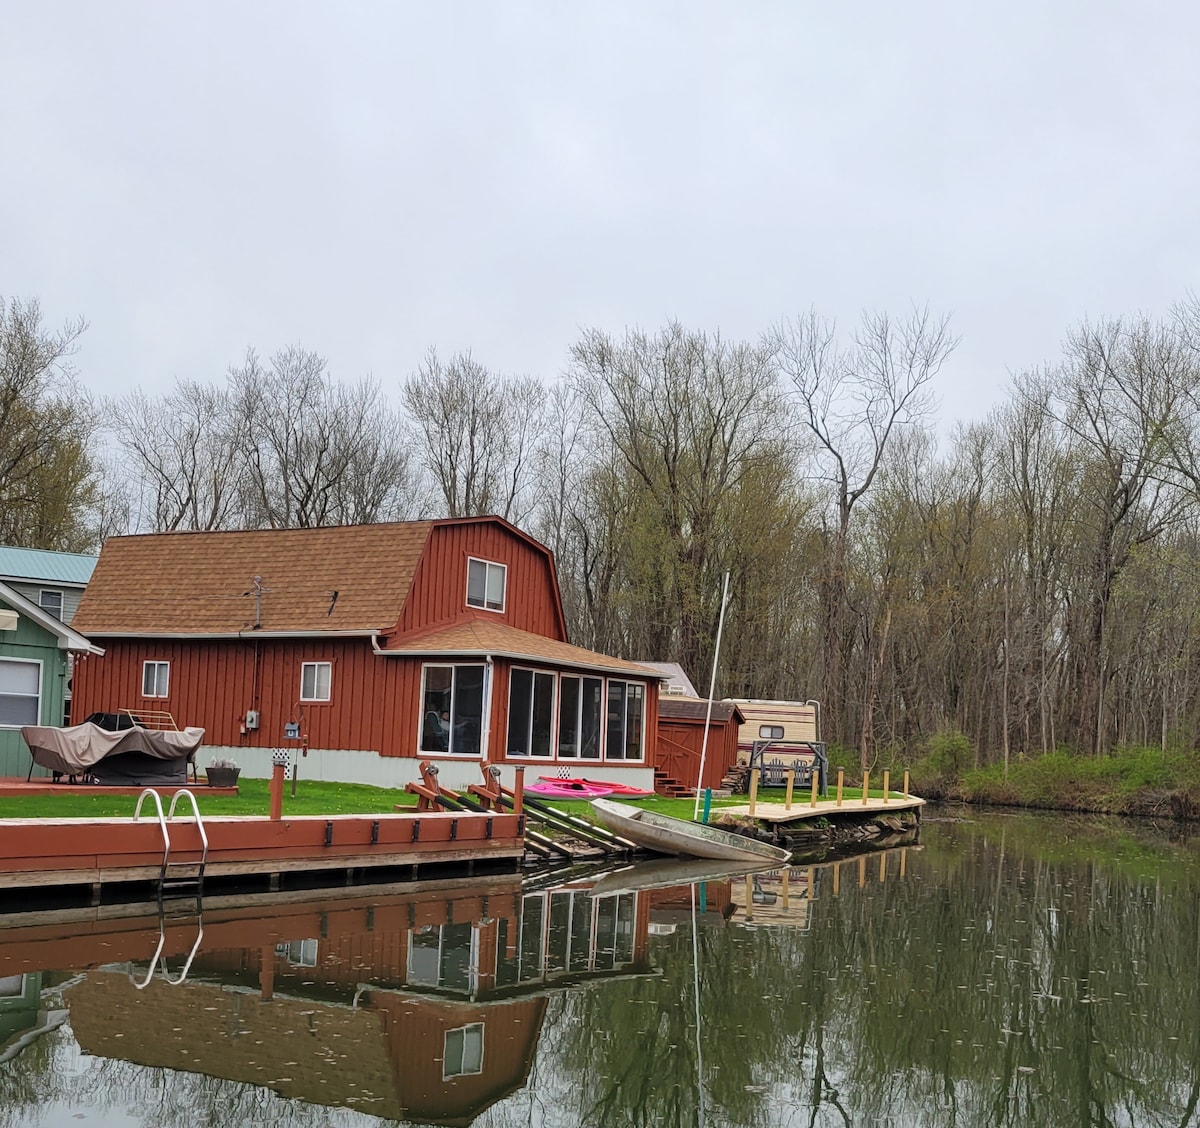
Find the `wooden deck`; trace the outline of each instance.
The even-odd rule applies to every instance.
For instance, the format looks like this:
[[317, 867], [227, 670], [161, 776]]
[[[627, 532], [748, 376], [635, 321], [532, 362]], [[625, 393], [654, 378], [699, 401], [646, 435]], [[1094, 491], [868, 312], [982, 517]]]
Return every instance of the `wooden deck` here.
[[[275, 821], [265, 816], [217, 816], [203, 819], [209, 843], [204, 879], [261, 876], [277, 880], [282, 874], [504, 861], [513, 869], [524, 855], [523, 818], [512, 813], [421, 812], [412, 813], [286, 817]], [[143, 811], [142, 818], [60, 819], [0, 819], [0, 889], [88, 885], [96, 889], [107, 882], [157, 882], [163, 870], [165, 840], [158, 818]], [[169, 824], [171, 878], [195, 874], [204, 851], [196, 823], [178, 813]]]
[[835, 799], [819, 800], [814, 807], [808, 798], [794, 798], [790, 811], [784, 803], [757, 801], [752, 816], [749, 805], [723, 806], [713, 814], [747, 816], [771, 825], [798, 822], [820, 817], [832, 820], [916, 810], [925, 805], [925, 800], [912, 795], [905, 797], [898, 793], [892, 793], [886, 801], [882, 796], [871, 797], [864, 803], [861, 798], [845, 799], [839, 807]]

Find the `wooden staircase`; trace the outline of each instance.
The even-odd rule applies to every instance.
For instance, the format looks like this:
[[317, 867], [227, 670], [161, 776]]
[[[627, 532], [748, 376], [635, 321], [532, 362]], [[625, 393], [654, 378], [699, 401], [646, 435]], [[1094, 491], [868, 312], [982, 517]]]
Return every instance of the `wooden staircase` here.
[[695, 790], [673, 778], [660, 768], [654, 767], [654, 789], [657, 794], [674, 798], [691, 797], [695, 795]]

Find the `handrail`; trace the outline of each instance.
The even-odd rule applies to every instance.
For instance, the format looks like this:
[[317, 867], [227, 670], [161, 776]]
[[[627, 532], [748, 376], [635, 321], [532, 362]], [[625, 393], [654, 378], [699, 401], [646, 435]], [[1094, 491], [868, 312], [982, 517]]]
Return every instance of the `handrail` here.
[[198, 804], [194, 793], [186, 788], [181, 788], [173, 796], [167, 816], [168, 821], [174, 818], [176, 805], [182, 797], [186, 797], [192, 808], [192, 816], [202, 842], [202, 855], [198, 875], [198, 880], [202, 885], [209, 845], [205, 827], [198, 808]]
[[[170, 837], [159, 794], [152, 788], [145, 788], [138, 799], [133, 818], [134, 823], [139, 821], [143, 802], [149, 796], [153, 798], [160, 827], [163, 836], [164, 850], [161, 873], [165, 874], [169, 862], [170, 850]], [[160, 876], [160, 889], [161, 887], [161, 874]]]

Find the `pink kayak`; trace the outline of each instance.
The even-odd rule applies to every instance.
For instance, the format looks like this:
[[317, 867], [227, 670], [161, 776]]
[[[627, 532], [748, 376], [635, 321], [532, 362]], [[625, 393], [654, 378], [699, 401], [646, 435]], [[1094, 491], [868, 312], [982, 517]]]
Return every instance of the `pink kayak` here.
[[562, 779], [554, 777], [540, 776], [538, 784], [559, 787], [570, 787], [574, 789], [587, 788], [603, 789], [603, 793], [629, 797], [649, 797], [655, 792], [616, 782], [591, 780], [584, 778], [570, 778]]
[[589, 784], [582, 781], [564, 780], [549, 780], [542, 777], [538, 782], [525, 787], [526, 791], [541, 797], [586, 799], [597, 798], [612, 794], [612, 789], [605, 786]]

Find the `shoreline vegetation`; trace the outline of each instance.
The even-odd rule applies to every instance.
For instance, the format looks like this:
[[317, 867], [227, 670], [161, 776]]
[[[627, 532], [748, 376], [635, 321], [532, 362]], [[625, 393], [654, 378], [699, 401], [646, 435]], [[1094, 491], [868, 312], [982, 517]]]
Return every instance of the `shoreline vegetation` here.
[[969, 804], [1200, 821], [1200, 759], [1195, 752], [1147, 747], [1120, 748], [1104, 755], [1086, 756], [1063, 749], [1036, 756], [1012, 757], [1006, 770], [1002, 763], [972, 766], [969, 743], [962, 736], [942, 737], [933, 740], [928, 755], [911, 768], [911, 791], [928, 800], [960, 801]]

